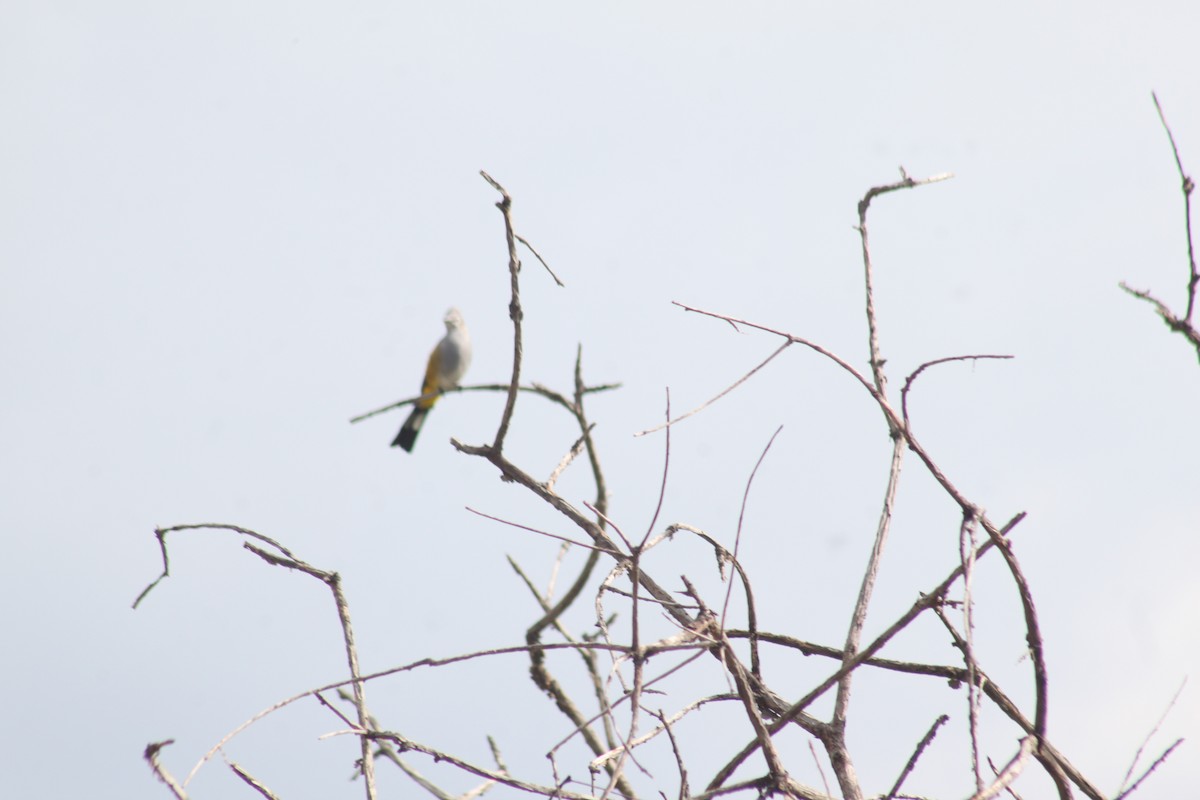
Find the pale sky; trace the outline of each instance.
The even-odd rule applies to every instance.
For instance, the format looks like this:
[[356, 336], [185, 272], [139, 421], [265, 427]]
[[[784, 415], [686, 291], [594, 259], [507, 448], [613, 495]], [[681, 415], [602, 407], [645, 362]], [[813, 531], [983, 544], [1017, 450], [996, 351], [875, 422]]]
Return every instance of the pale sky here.
[[[1200, 784], [1200, 584], [1193, 573], [1200, 558], [1200, 369], [1188, 344], [1116, 285], [1123, 279], [1182, 311], [1187, 267], [1179, 177], [1150, 95], [1158, 92], [1190, 170], [1200, 174], [1200, 94], [1194, 45], [1200, 14], [1195, 2], [1031, 4], [994, 10], [954, 3], [609, 3], [605, 4], [9, 2], [0, 7], [0, 327], [0, 366], [6, 378], [0, 429], [0, 532], [8, 583], [0, 677], [8, 690], [0, 733], [0, 795], [168, 798], [140, 757], [147, 742], [175, 738], [162, 760], [179, 777], [227, 732], [271, 702], [346, 676], [336, 619], [324, 586], [259, 562], [226, 533], [180, 534], [171, 540], [172, 575], [134, 612], [129, 603], [161, 569], [154, 526], [214, 521], [250, 527], [344, 578], [365, 670], [520, 642], [538, 610], [504, 558], [510, 554], [544, 586], [554, 565], [555, 542], [471, 515], [465, 507], [573, 537], [571, 525], [447, 441], [490, 442], [504, 401], [500, 395], [456, 394], [437, 404], [412, 456], [390, 447], [401, 411], [350, 426], [349, 417], [414, 394], [447, 306], [462, 308], [475, 345], [469, 383], [507, 380], [511, 347], [503, 228], [483, 168], [513, 193], [516, 225], [566, 282], [562, 290], [525, 258], [526, 379], [569, 392], [577, 344], [590, 382], [623, 382], [621, 390], [589, 400], [615, 521], [640, 535], [650, 523], [661, 479], [663, 436], [632, 437], [661, 420], [667, 388], [676, 412], [701, 404], [765, 358], [779, 341], [679, 310], [672, 300], [760, 322], [818, 342], [867, 369], [856, 203], [870, 185], [952, 171], [954, 180], [876, 200], [871, 219], [882, 341], [894, 392], [922, 361], [966, 353], [1014, 354], [1013, 361], [947, 365], [925, 373], [909, 396], [915, 432], [960, 489], [998, 521], [1029, 512], [1013, 536], [1040, 610], [1050, 675], [1050, 740], [1091, 780], [1110, 793], [1185, 677], [1193, 680], [1146, 749], [1145, 764], [1179, 736], [1189, 738], [1138, 796], [1176, 798]], [[818, 355], [794, 347], [735, 392], [675, 429], [660, 528], [684, 521], [731, 545], [746, 479], [773, 431], [784, 426], [754, 483], [741, 544], [767, 629], [840, 646], [881, 505], [891, 442], [863, 389]], [[486, 764], [491, 733], [516, 773], [549, 783], [545, 753], [570, 727], [530, 683], [522, 656], [373, 682], [368, 700], [383, 726]], [[865, 791], [885, 793], [922, 733], [940, 712], [953, 718], [905, 787], [926, 796], [966, 797], [972, 782], [963, 739], [966, 699], [933, 682], [863, 675], [850, 716]], [[317, 739], [344, 726], [310, 700], [253, 727], [225, 751], [284, 797], [358, 797], [352, 738]], [[910, 455], [867, 636], [877, 633], [955, 566], [959, 512]], [[1027, 709], [1033, 697], [1016, 594], [997, 562], [980, 564], [977, 623], [984, 668]], [[546, 477], [577, 435], [558, 409], [523, 396], [509, 437], [511, 457]], [[680, 729], [697, 787], [752, 736], [743, 715], [718, 709]], [[672, 589], [682, 573], [719, 596], [711, 552], [680, 539], [648, 562]], [[958, 665], [945, 633], [926, 622], [882, 655]], [[767, 682], [798, 696], [830, 672], [829, 664], [773, 653]], [[194, 798], [251, 796], [217, 758], [188, 787]], [[728, 688], [714, 662], [677, 685], [663, 707]], [[780, 737], [798, 781], [821, 785], [800, 732]], [[677, 791], [673, 764], [647, 756], [655, 778], [637, 777], [644, 796]], [[1015, 730], [991, 718], [986, 752], [1001, 763], [1015, 750]], [[580, 463], [559, 487], [578, 506], [593, 493]], [[456, 792], [475, 783], [415, 756], [412, 763]], [[416, 796], [408, 779], [381, 764], [383, 797]], [[564, 622], [578, 634], [593, 623], [592, 590]], [[1024, 797], [1049, 797], [1048, 782], [1031, 771]]]

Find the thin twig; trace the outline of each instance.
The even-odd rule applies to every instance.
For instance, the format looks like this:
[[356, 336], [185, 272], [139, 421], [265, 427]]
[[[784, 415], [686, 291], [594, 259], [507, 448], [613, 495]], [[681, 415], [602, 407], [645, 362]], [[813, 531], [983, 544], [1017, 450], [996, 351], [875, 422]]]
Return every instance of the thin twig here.
[[[670, 733], [669, 729], [661, 725], [644, 733], [635, 740], [613, 747], [598, 756], [589, 763], [589, 769], [596, 769], [605, 761], [616, 757], [625, 746], [638, 747], [656, 738], [664, 732]], [[737, 694], [721, 694], [705, 697], [688, 704], [666, 721], [671, 725], [682, 720], [685, 716], [709, 703], [718, 702], [741, 701]]]
[[685, 800], [690, 794], [687, 771], [673, 732], [663, 710], [659, 709], [654, 715], [660, 722], [661, 729], [666, 731], [676, 763], [680, 778], [678, 800]]
[[[741, 385], [770, 362], [793, 343], [789, 340], [779, 347], [766, 359], [718, 394], [694, 409], [678, 417], [648, 429], [635, 433], [634, 437], [640, 437], [664, 429], [668, 429], [675, 424], [704, 410]], [[687, 310], [694, 310], [680, 304], [674, 303]]]
[[[804, 338], [786, 332], [782, 330], [743, 319], [686, 305], [677, 301], [672, 301], [673, 304], [687, 311], [727, 322], [732, 325], [740, 325], [758, 330], [784, 338], [790, 343], [800, 344], [830, 359], [858, 381], [876, 402], [886, 406], [888, 402], [879, 393], [872, 382], [847, 361], [823, 346]], [[893, 414], [894, 420], [899, 420], [899, 415]], [[769, 363], [770, 358], [759, 367]]]
[[1024, 737], [1021, 741], [1018, 751], [990, 785], [978, 791], [969, 800], [988, 800], [998, 794], [1016, 779], [1023, 770], [1025, 763], [1037, 745], [1038, 737], [1032, 735]]
[[810, 738], [808, 742], [809, 751], [812, 756], [814, 764], [822, 781], [823, 786], [826, 794], [831, 794], [831, 790], [822, 765], [814, 744], [814, 740]]
[[1131, 795], [1141, 784], [1148, 777], [1183, 743], [1184, 739], [1180, 737], [1168, 747], [1143, 773], [1130, 787], [1112, 799], [1115, 800], [1120, 800]]
[[[775, 440], [782, 430], [782, 425], [777, 427], [760, 454], [746, 482], [741, 503], [735, 535], [734, 549], [732, 555], [732, 560], [737, 563], [739, 554], [746, 509], [748, 504], [749, 493], [757, 473], [764, 461]], [[720, 621], [720, 626], [723, 631], [727, 621], [727, 617], [733, 586], [732, 580], [730, 581], [725, 594]], [[757, 674], [757, 658], [751, 671]], [[749, 591], [749, 586], [743, 573], [743, 579]]]
[[1013, 359], [1013, 355], [1001, 355], [980, 354], [976, 355], [964, 355], [941, 358], [925, 362], [921, 365], [907, 377], [901, 391], [901, 400], [902, 416], [907, 426], [909, 420], [907, 401], [908, 393], [916, 379], [924, 370], [930, 367], [950, 362], [987, 359]]
[[[652, 518], [641, 541], [640, 547], [644, 548], [654, 530], [661, 511], [665, 496], [669, 472], [671, 448], [671, 432], [668, 426], [664, 443], [664, 458], [660, 488], [656, 505]], [[665, 407], [664, 416], [669, 422], [671, 406], [670, 388], [665, 388]]]
[[894, 800], [907, 777], [911, 773], [920, 757], [935, 737], [940, 727], [946, 723], [950, 718], [944, 714], [937, 718], [919, 742], [899, 776], [883, 800]]
[[243, 527], [224, 523], [200, 523], [179, 525], [163, 528], [156, 528], [155, 535], [159, 545], [163, 564], [163, 570], [159, 577], [146, 586], [131, 605], [135, 610], [145, 597], [163, 580], [169, 576], [169, 556], [166, 544], [166, 537], [169, 533], [187, 530], [219, 530], [230, 531], [262, 542], [274, 548], [288, 558], [294, 558], [293, 554], [285, 547], [273, 539]]
[[553, 490], [554, 486], [558, 479], [565, 470], [583, 450], [586, 442], [586, 433], [580, 436], [556, 466], [547, 480], [546, 483], [548, 489]]
[[[349, 728], [357, 728], [356, 724], [351, 720], [339, 709], [327, 701], [321, 693], [317, 693], [313, 696], [320, 704], [332, 713], [339, 718], [339, 720]], [[344, 691], [344, 689], [339, 689], [337, 693], [339, 698], [353, 705], [354, 701], [353, 695]]]
[[559, 287], [565, 287], [565, 285], [554, 272], [543, 258], [537, 251], [524, 237], [517, 235], [516, 240], [528, 248], [551, 276]]
[[512, 527], [530, 532], [586, 549], [606, 552], [602, 548], [577, 540], [500, 518], [474, 509], [469, 506], [464, 506], [465, 510], [478, 516]]
[[1118, 795], [1122, 793], [1129, 782], [1146, 747], [1154, 736], [1160, 729], [1168, 716], [1175, 706], [1188, 682], [1186, 675], [1179, 687], [1153, 727], [1139, 746], [1118, 790]]

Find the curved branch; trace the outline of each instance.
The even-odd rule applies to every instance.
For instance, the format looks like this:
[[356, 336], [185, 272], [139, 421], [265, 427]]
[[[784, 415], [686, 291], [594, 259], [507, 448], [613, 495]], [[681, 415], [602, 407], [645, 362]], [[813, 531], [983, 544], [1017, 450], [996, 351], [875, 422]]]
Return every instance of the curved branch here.
[[523, 358], [523, 336], [522, 329], [523, 313], [520, 303], [519, 273], [521, 268], [521, 263], [517, 255], [515, 235], [512, 223], [511, 212], [512, 199], [506, 190], [488, 174], [481, 170], [480, 174], [489, 184], [501, 194], [501, 200], [496, 205], [501, 212], [504, 220], [509, 261], [511, 296], [509, 307], [509, 315], [514, 327], [512, 375], [504, 409], [492, 447], [498, 452], [503, 450], [504, 441], [514, 412]]

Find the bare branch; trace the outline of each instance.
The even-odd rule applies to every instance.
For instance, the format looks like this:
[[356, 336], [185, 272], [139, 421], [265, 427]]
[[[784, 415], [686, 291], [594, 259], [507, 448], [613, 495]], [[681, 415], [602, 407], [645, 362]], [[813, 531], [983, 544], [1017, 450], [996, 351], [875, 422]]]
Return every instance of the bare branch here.
[[[343, 642], [350, 674], [356, 710], [358, 717], [358, 729], [362, 754], [361, 765], [367, 799], [374, 800], [376, 792], [373, 756], [369, 740], [365, 734], [370, 728], [369, 714], [366, 708], [364, 687], [360, 678], [357, 650], [347, 602], [341, 588], [341, 580], [338, 573], [318, 569], [291, 555], [284, 557], [270, 553], [248, 542], [244, 542], [243, 547], [271, 564], [305, 573], [323, 582], [331, 591], [343, 633]], [[276, 548], [283, 550], [276, 542], [251, 531], [242, 531], [260, 540], [270, 541]], [[204, 762], [203, 759], [192, 771], [185, 780], [185, 786]]]
[[680, 784], [678, 796], [679, 800], [685, 800], [690, 794], [687, 771], [679, 750], [678, 745], [670, 726], [671, 723], [667, 720], [663, 711], [659, 709], [655, 715], [660, 721], [661, 729], [666, 731], [678, 769], [680, 778]]
[[[782, 430], [782, 425], [777, 427], [760, 454], [746, 482], [743, 493], [735, 536], [734, 549], [731, 557], [736, 563], [740, 550], [740, 545], [750, 490], [756, 475], [772, 445]], [[731, 582], [727, 589], [723, 604], [720, 620], [721, 629], [724, 629], [726, 623], [729, 604], [733, 587]]]
[[[905, 440], [898, 434], [893, 441], [892, 454], [885, 493], [872, 549], [852, 614], [844, 649], [845, 658], [848, 663], [855, 656], [866, 619], [868, 608], [880, 566], [892, 519], [896, 495], [905, 449]], [[851, 689], [851, 671], [847, 671], [839, 681], [833, 719], [833, 725], [841, 727], [845, 725]], [[846, 785], [841, 788], [846, 792]]]
[[1198, 358], [1200, 356], [1200, 332], [1187, 321], [1174, 315], [1166, 305], [1151, 295], [1148, 291], [1134, 289], [1122, 281], [1118, 286], [1129, 294], [1152, 304], [1161, 318], [1169, 329], [1182, 335], [1197, 349]]
[[866, 220], [868, 210], [875, 197], [888, 193], [944, 181], [953, 177], [952, 173], [944, 173], [923, 179], [913, 179], [901, 168], [902, 181], [874, 187], [868, 190], [858, 205], [859, 230], [863, 260], [870, 359], [875, 387], [882, 396], [886, 396], [886, 377], [883, 372], [884, 360], [880, 352], [877, 321], [874, 298], [873, 271]]
[[1197, 267], [1191, 222], [1191, 196], [1196, 185], [1184, 169], [1176, 141], [1156, 94], [1151, 94], [1161, 123], [1168, 136], [1181, 182], [1181, 188], [1184, 198], [1185, 226], [1187, 245], [1189, 274], [1186, 289], [1186, 312], [1181, 316], [1177, 316], [1162, 302], [1150, 295], [1149, 291], [1135, 290], [1123, 281], [1119, 284], [1122, 289], [1131, 295], [1152, 304], [1169, 329], [1184, 336], [1196, 350], [1198, 359], [1200, 359], [1200, 334], [1193, 322], [1197, 292], [1200, 287], [1200, 272]]
[[[760, 657], [757, 636], [757, 615], [756, 604], [750, 580], [740, 560], [737, 556], [729, 551], [718, 541], [701, 529], [682, 523], [674, 523], [667, 528], [665, 535], [669, 537], [679, 531], [685, 531], [699, 537], [713, 547], [719, 565], [729, 562], [738, 574], [743, 586], [747, 610], [747, 624], [751, 663], [750, 670], [752, 675], [761, 679]], [[722, 627], [725, 622], [723, 613]], [[763, 457], [767, 453], [764, 448]]]
[[940, 727], [946, 723], [950, 718], [944, 714], [937, 718], [919, 742], [904, 768], [884, 800], [894, 800], [907, 777], [911, 773], [920, 757], [935, 737]]
[[565, 285], [554, 272], [533, 246], [523, 237], [517, 235], [515, 239], [529, 249], [554, 280], [559, 287], [565, 287]]
[[406, 738], [397, 733], [388, 731], [376, 731], [371, 734], [375, 739], [392, 741], [402, 752], [407, 751], [418, 752], [429, 756], [436, 761], [448, 763], [464, 771], [509, 787], [533, 794], [570, 800], [595, 800], [594, 797], [564, 790], [561, 786], [546, 786], [518, 780], [507, 773], [478, 766], [445, 752], [437, 750]]
[[[830, 359], [853, 376], [872, 396], [877, 402], [886, 405], [886, 399], [882, 397], [872, 383], [848, 362], [826, 348], [807, 339], [790, 334], [780, 330], [739, 318], [686, 305], [676, 301], [671, 302], [685, 310], [725, 321], [734, 326], [741, 325], [776, 335], [788, 340], [788, 344], [801, 344]], [[771, 358], [759, 365], [759, 369], [774, 358], [774, 353]], [[898, 420], [899, 416], [893, 415]], [[783, 348], [775, 353], [781, 352]]]
[[191, 530], [219, 530], [230, 531], [262, 542], [274, 548], [284, 556], [290, 559], [294, 558], [293, 554], [285, 547], [273, 539], [243, 527], [229, 524], [217, 523], [200, 523], [179, 525], [163, 528], [156, 528], [155, 533], [161, 552], [163, 564], [163, 570], [159, 577], [146, 586], [131, 605], [135, 610], [141, 602], [161, 581], [169, 576], [169, 557], [166, 545], [166, 538], [167, 534], [178, 531]]
[[512, 527], [523, 530], [583, 548], [603, 552], [608, 552], [596, 546], [555, 534], [490, 515], [467, 506], [465, 510], [478, 516]]
[[[336, 716], [344, 724], [349, 728], [353, 729], [359, 727], [337, 708], [327, 701], [322, 694], [318, 692], [313, 695], [316, 700], [324, 707]], [[339, 688], [337, 694], [339, 698], [353, 705], [354, 701], [353, 695], [347, 692], [343, 689]], [[374, 727], [373, 717], [372, 719], [372, 727]]]
[[1152, 97], [1160, 120], [1168, 136], [1181, 182], [1181, 188], [1185, 202], [1185, 225], [1189, 264], [1189, 277], [1187, 287], [1187, 303], [1184, 321], [1191, 327], [1197, 289], [1200, 284], [1200, 272], [1197, 268], [1191, 225], [1191, 196], [1195, 186], [1194, 182], [1184, 169], [1175, 139], [1156, 94], [1152, 92]]
[[547, 480], [546, 485], [548, 489], [553, 490], [554, 486], [558, 479], [565, 470], [573, 461], [583, 451], [586, 440], [586, 433], [580, 436], [556, 466]]
[[[619, 746], [615, 746], [598, 756], [589, 763], [589, 769], [596, 769], [606, 760], [616, 757], [625, 746], [638, 747], [656, 738], [664, 732], [671, 734], [669, 726], [682, 720], [685, 716], [709, 703], [716, 702], [739, 701], [739, 697], [735, 694], [720, 694], [703, 698], [692, 702], [665, 721], [668, 727], [661, 725], [648, 731], [637, 738]], [[661, 711], [657, 714], [651, 714], [662, 721]], [[674, 740], [673, 736], [669, 735], [669, 739]]]
[[1142, 782], [1160, 766], [1174, 751], [1178, 747], [1183, 743], [1184, 739], [1180, 737], [1168, 747], [1147, 769], [1130, 787], [1113, 798], [1113, 800], [1120, 800], [1129, 796], [1138, 789]]
[[[671, 442], [671, 432], [668, 426], [664, 443], [664, 458], [660, 488], [656, 505], [652, 518], [640, 543], [639, 550], [643, 549], [654, 530], [664, 502], [670, 464]], [[665, 391], [665, 408], [664, 415], [669, 423], [671, 405], [670, 390], [668, 386]]]
[[978, 545], [976, 534], [978, 522], [976, 512], [964, 512], [959, 534], [960, 559], [963, 566], [963, 654], [968, 676], [967, 687], [969, 736], [971, 741], [971, 755], [972, 769], [976, 779], [976, 792], [984, 790], [982, 767], [979, 755], [979, 693], [976, 678], [978, 667], [974, 654], [973, 583], [975, 560], [974, 555]]
[[[425, 395], [420, 395], [398, 401], [351, 418], [349, 422], [353, 424], [390, 411], [419, 402]], [[510, 384], [479, 384], [475, 385], [458, 386], [439, 391], [439, 395], [469, 392], [507, 392], [510, 388]], [[519, 386], [518, 391], [536, 394], [564, 406], [573, 411], [570, 404], [564, 397], [537, 384]], [[590, 394], [616, 390], [622, 387], [622, 383], [612, 383], [583, 388], [583, 393]]]
[[[664, 429], [668, 429], [675, 424], [704, 410], [741, 385], [770, 362], [793, 343], [790, 339], [774, 351], [770, 356], [717, 395], [690, 411], [678, 417], [651, 428], [635, 433], [635, 438]], [[678, 303], [673, 303], [687, 310], [695, 310]]]
[[978, 355], [964, 355], [941, 358], [923, 363], [907, 377], [901, 391], [901, 403], [903, 420], [907, 426], [909, 419], [907, 403], [907, 395], [917, 377], [926, 369], [933, 366], [958, 361], [989, 359], [1013, 359], [1013, 355], [992, 355], [980, 354]]
[[233, 773], [262, 796], [270, 800], [279, 800], [278, 796], [271, 791], [257, 779], [250, 775], [246, 770], [236, 763], [227, 760], [227, 764]]
[[[999, 777], [1000, 771], [995, 764], [991, 757], [987, 757], [987, 761], [988, 765], [995, 777]], [[1017, 794], [1010, 785], [1005, 787], [1005, 791], [1015, 800], [1023, 800], [1020, 795]], [[1068, 791], [1064, 800], [1070, 800], [1071, 796]], [[1063, 798], [1061, 794], [1059, 798]]]
[[[427, 779], [417, 770], [400, 757], [390, 741], [379, 740], [377, 756], [388, 759], [393, 763], [421, 788], [438, 800], [461, 800], [463, 799], [445, 791]], [[491, 782], [486, 782], [484, 786], [491, 785]]]
[[[594, 652], [582, 648], [577, 651], [582, 658], [601, 712], [600, 718], [604, 726], [606, 742], [610, 749], [614, 746], [615, 738], [611, 713], [602, 679], [599, 673]], [[544, 691], [551, 692], [550, 687], [558, 684], [546, 667], [544, 658], [540, 652], [533, 652], [531, 656], [531, 674], [535, 684]], [[507, 560], [524, 582], [546, 614], [551, 610], [548, 599], [541, 596], [532, 582], [513, 558], [509, 556]], [[569, 643], [576, 641], [556, 617], [551, 624]], [[599, 742], [588, 741], [594, 752], [600, 746]], [[578, 726], [583, 717], [580, 713], [577, 719], [567, 715]], [[585, 740], [591, 729], [582, 729]]]
[[509, 309], [509, 315], [514, 327], [512, 375], [504, 409], [492, 447], [496, 452], [501, 452], [515, 406], [523, 357], [523, 338], [522, 329], [523, 313], [520, 302], [519, 276], [521, 263], [517, 255], [515, 237], [511, 216], [512, 199], [505, 189], [485, 172], [481, 171], [482, 177], [501, 194], [501, 200], [496, 205], [501, 212], [504, 220], [508, 253], [511, 294]]
[[1167, 717], [1175, 706], [1187, 684], [1186, 675], [1179, 687], [1153, 727], [1138, 748], [1130, 765], [1122, 781], [1118, 795], [1122, 794], [1129, 782], [1146, 747], [1154, 736], [1159, 730]]
[[824, 789], [827, 794], [832, 794], [826, 775], [815, 747], [813, 739], [809, 739], [808, 744], [809, 750], [819, 775], [820, 775]]
[[1030, 588], [1013, 552], [1011, 544], [1002, 531], [998, 530], [982, 514], [979, 520], [1002, 555], [1017, 588], [1024, 614], [1026, 626], [1026, 639], [1033, 664], [1035, 700], [1034, 729], [1033, 734], [1040, 744], [1046, 733], [1048, 680], [1042, 636]]
[[988, 800], [998, 794], [1016, 779], [1023, 770], [1025, 764], [1037, 744], [1037, 737], [1030, 735], [1022, 739], [1018, 751], [991, 784], [972, 795], [971, 800]]
[[169, 788], [177, 800], [187, 800], [187, 795], [183, 788], [161, 764], [158, 759], [159, 752], [165, 747], [175, 743], [172, 738], [164, 741], [147, 744], [143, 756], [150, 766], [157, 778]]

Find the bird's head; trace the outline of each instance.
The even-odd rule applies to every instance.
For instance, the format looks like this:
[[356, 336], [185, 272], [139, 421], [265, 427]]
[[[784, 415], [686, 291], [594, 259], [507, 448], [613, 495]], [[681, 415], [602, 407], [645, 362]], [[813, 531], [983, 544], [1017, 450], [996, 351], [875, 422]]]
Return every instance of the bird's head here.
[[444, 321], [448, 331], [459, 330], [465, 329], [465, 321], [460, 311], [456, 308], [452, 307], [447, 312], [445, 316]]

